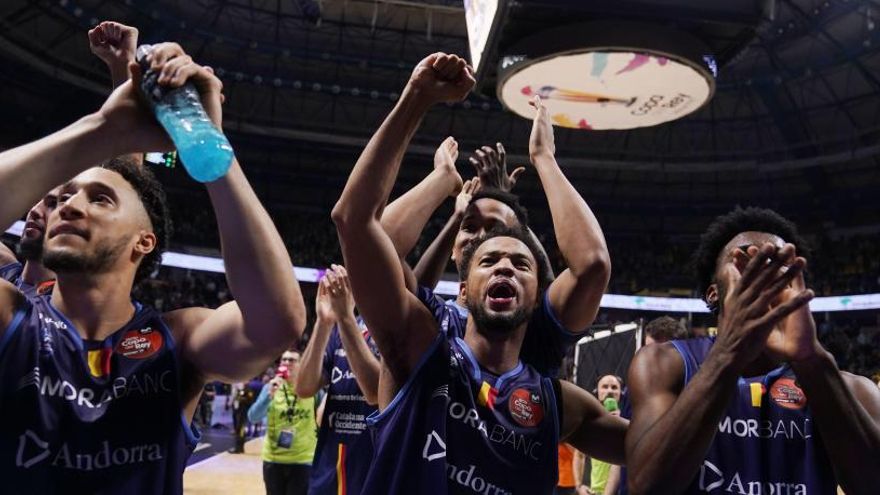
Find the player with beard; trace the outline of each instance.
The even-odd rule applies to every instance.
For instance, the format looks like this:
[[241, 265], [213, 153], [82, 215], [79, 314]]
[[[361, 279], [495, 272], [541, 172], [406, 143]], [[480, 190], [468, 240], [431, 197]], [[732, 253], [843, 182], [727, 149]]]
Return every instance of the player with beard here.
[[[461, 290], [470, 312], [465, 333], [460, 317], [444, 304], [433, 312], [407, 289], [399, 256], [381, 221], [383, 207], [396, 179], [402, 155], [425, 113], [433, 104], [464, 99], [474, 83], [470, 68], [457, 55], [431, 54], [417, 65], [398, 103], [363, 151], [333, 212], [355, 299], [383, 357], [378, 399], [381, 413], [370, 418], [376, 441], [376, 453], [363, 493], [553, 493], [557, 475], [557, 444], [562, 439], [600, 459], [623, 463], [622, 441], [627, 423], [608, 415], [596, 399], [574, 385], [543, 377], [533, 368], [518, 361], [527, 323], [543, 298], [584, 300], [592, 290], [578, 275], [591, 256], [586, 248], [569, 254], [570, 272], [562, 274], [545, 290], [541, 283], [544, 279], [534, 239], [520, 228], [494, 231], [470, 241], [462, 252], [463, 279]], [[535, 165], [558, 189], [560, 202], [572, 199], [564, 192], [567, 184], [552, 159], [552, 132], [546, 111], [538, 104], [532, 153]], [[567, 220], [578, 228], [556, 230], [568, 249], [583, 240], [582, 217], [573, 216]]]
[[[225, 176], [206, 185], [219, 226], [227, 280], [236, 300], [217, 309], [187, 308], [163, 314], [130, 299], [131, 286], [154, 269], [167, 242], [170, 223], [162, 187], [151, 173], [138, 164], [116, 159], [100, 167], [89, 168], [109, 157], [170, 147], [170, 141], [137, 94], [141, 76], [138, 64], [131, 64], [133, 79], [119, 86], [96, 112], [47, 137], [0, 154], [0, 184], [6, 184], [0, 205], [0, 224], [10, 224], [23, 209], [60, 182], [58, 205], [47, 220], [43, 261], [58, 276], [53, 294], [27, 299], [11, 284], [0, 280], [0, 414], [5, 418], [0, 438], [0, 474], [4, 480], [3, 493], [19, 494], [84, 493], [182, 493], [182, 472], [199, 436], [190, 422], [206, 381], [239, 381], [259, 373], [300, 336], [305, 318], [304, 304], [284, 244], [235, 160]], [[209, 69], [196, 65], [175, 43], [156, 44], [150, 58], [151, 68], [160, 72], [159, 83], [176, 88], [191, 80], [199, 91], [207, 113], [219, 128], [221, 120], [222, 85]]]
[[628, 375], [633, 415], [627, 439], [629, 493], [735, 493], [836, 494], [838, 483], [847, 494], [876, 494], [880, 478], [880, 392], [868, 379], [838, 370], [834, 357], [820, 345], [808, 304], [813, 295], [804, 282], [804, 245], [793, 224], [773, 211], [759, 208], [736, 209], [714, 221], [703, 236], [695, 257], [698, 279], [705, 300], [718, 318], [717, 337], [680, 340], [645, 346], [634, 358]]
[[53, 190], [47, 194], [29, 210], [18, 246], [19, 255], [24, 264], [18, 260], [13, 252], [4, 245], [0, 243], [0, 278], [13, 284], [25, 295], [29, 297], [49, 291], [52, 287], [55, 275], [42, 264], [43, 244], [48, 215], [57, 206], [57, 192]]
[[[544, 375], [556, 376], [562, 360], [572, 345], [581, 337], [595, 317], [610, 274], [610, 260], [601, 227], [590, 209], [564, 176], [555, 161], [552, 128], [548, 118], [537, 120], [531, 136], [530, 150], [539, 150], [540, 165], [536, 167], [549, 204], [560, 247], [568, 261], [578, 260], [577, 270], [568, 270], [559, 277], [564, 280], [576, 273], [581, 298], [542, 298], [540, 307], [528, 325], [521, 358]], [[470, 160], [479, 174], [472, 182], [469, 191], [463, 191], [456, 200], [456, 207], [443, 229], [427, 249], [413, 271], [402, 261], [407, 285], [432, 310], [446, 303], [456, 311], [464, 323], [468, 311], [462, 298], [446, 301], [432, 291], [443, 272], [450, 255], [461, 275], [460, 259], [463, 247], [468, 241], [497, 225], [527, 226], [527, 215], [514, 194], [509, 193], [524, 169], [518, 168], [508, 175], [505, 148], [499, 142], [495, 148], [484, 146], [476, 151]], [[451, 184], [461, 185], [461, 177], [450, 172], [444, 182], [433, 173], [417, 186], [396, 200], [383, 211], [382, 222], [402, 260], [414, 246], [430, 215], [454, 189], [450, 189]], [[539, 261], [549, 282], [555, 279], [548, 257], [539, 243]], [[572, 231], [579, 232], [576, 240], [567, 234]], [[447, 168], [454, 172], [454, 162]], [[545, 112], [539, 102], [539, 113]]]
[[[27, 296], [49, 292], [54, 284], [55, 275], [43, 266], [41, 262], [46, 219], [57, 203], [57, 195], [54, 190], [45, 196], [31, 208], [26, 217], [25, 224], [18, 247], [21, 259], [25, 263], [20, 263], [13, 252], [0, 243], [0, 277], [16, 285]], [[107, 65], [114, 89], [129, 79], [128, 64], [135, 61], [135, 54], [138, 33], [137, 28], [106, 20], [88, 32], [90, 51]]]

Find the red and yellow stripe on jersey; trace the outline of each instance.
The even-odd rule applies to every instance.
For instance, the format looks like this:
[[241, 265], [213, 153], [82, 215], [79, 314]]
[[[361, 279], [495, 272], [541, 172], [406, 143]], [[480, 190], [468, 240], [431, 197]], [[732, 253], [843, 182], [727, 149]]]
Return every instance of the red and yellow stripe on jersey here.
[[337, 474], [337, 495], [346, 495], [347, 490], [346, 487], [346, 474], [345, 470], [346, 450], [346, 445], [341, 442], [338, 446], [338, 451], [336, 468]]

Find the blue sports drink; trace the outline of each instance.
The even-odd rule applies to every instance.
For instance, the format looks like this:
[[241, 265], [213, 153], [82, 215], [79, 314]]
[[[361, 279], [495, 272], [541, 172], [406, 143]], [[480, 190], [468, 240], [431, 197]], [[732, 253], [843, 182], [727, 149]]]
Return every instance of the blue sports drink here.
[[178, 88], [162, 87], [158, 82], [159, 73], [149, 70], [148, 58], [152, 45], [141, 45], [137, 51], [137, 60], [144, 72], [141, 89], [159, 122], [170, 136], [176, 147], [181, 160], [188, 173], [199, 182], [211, 182], [224, 176], [231, 165], [234, 155], [232, 147], [225, 136], [209, 119], [200, 101], [198, 92], [194, 85], [189, 82]]

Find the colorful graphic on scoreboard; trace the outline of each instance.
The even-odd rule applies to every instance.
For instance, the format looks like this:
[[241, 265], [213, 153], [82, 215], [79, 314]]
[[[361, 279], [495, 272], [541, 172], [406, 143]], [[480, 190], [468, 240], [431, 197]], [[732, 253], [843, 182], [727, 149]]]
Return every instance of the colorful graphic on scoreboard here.
[[590, 130], [615, 129], [628, 129], [651, 126], [677, 119], [689, 114], [701, 107], [711, 96], [713, 85], [707, 70], [703, 72], [688, 64], [658, 55], [623, 51], [625, 52], [589, 52], [559, 56], [534, 62], [526, 60], [524, 66], [503, 81], [498, 94], [508, 108], [526, 118], [532, 118], [534, 110], [528, 104], [535, 94], [543, 98], [556, 126]]

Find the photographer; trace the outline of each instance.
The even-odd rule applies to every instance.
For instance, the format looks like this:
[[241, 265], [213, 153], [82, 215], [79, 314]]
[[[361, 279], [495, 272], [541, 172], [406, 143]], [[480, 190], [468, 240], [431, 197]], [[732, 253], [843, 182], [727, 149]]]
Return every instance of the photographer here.
[[315, 397], [301, 398], [294, 393], [293, 385], [299, 366], [300, 356], [298, 352], [288, 350], [282, 355], [276, 376], [263, 387], [258, 398], [248, 411], [248, 419], [252, 424], [267, 418], [267, 432], [262, 450], [263, 474], [267, 495], [284, 494], [306, 495], [308, 488], [308, 482], [316, 444]]

